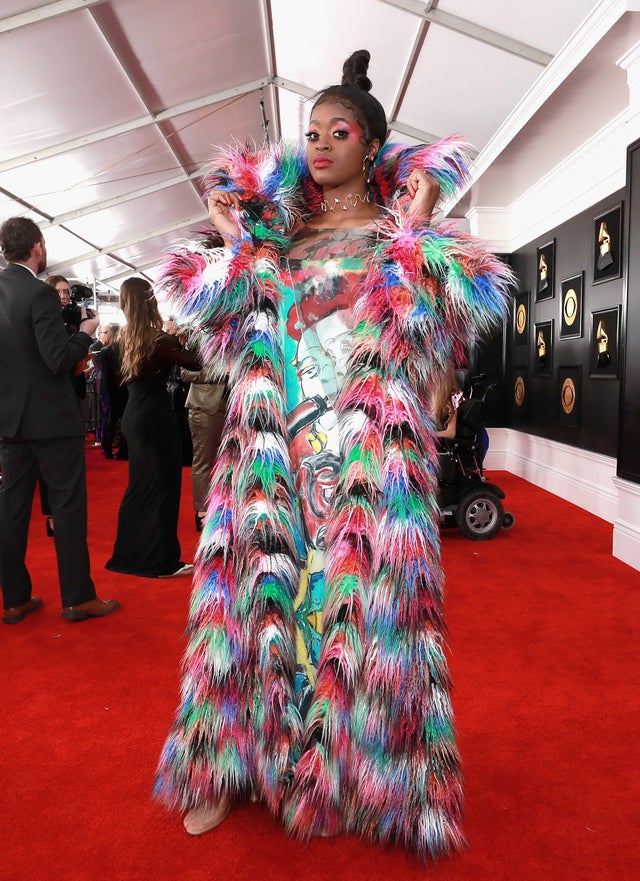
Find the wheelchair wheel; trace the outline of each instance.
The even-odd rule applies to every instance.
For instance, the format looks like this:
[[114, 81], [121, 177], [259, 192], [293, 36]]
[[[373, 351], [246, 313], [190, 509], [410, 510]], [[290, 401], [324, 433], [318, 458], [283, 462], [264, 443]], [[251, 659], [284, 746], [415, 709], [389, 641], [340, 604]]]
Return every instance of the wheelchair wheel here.
[[480, 487], [470, 492], [461, 499], [456, 511], [456, 521], [460, 530], [467, 538], [477, 541], [488, 540], [494, 537], [502, 527], [504, 514], [503, 506], [498, 496]]

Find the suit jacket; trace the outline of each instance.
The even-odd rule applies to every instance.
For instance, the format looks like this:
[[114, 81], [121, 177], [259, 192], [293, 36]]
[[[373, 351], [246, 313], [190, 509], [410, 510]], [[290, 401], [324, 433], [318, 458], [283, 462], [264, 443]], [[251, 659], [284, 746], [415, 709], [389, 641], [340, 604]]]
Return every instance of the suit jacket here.
[[87, 353], [92, 340], [88, 334], [81, 332], [67, 335], [58, 295], [53, 288], [33, 276], [29, 269], [19, 264], [10, 264], [0, 275], [0, 437], [34, 440], [84, 435], [84, 428], [69, 372]]

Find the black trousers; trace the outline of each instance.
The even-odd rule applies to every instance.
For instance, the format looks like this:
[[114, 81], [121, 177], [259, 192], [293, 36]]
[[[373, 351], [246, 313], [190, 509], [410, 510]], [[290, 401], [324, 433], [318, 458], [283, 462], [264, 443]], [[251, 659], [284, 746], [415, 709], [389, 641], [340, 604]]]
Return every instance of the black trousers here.
[[90, 565], [87, 541], [87, 501], [84, 441], [82, 437], [65, 438], [31, 441], [0, 439], [0, 464], [3, 472], [0, 487], [0, 578], [5, 609], [17, 607], [31, 598], [32, 581], [25, 563], [29, 526], [36, 485], [39, 475], [47, 486], [50, 511], [54, 519], [55, 541], [62, 606], [79, 605], [96, 597], [95, 587], [90, 575]]

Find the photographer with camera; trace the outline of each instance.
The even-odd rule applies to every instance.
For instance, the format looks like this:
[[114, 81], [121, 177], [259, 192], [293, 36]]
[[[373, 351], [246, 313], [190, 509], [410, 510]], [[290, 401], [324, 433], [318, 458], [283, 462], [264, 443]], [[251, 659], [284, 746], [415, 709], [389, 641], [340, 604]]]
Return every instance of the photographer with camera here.
[[[51, 285], [57, 292], [62, 306], [63, 318], [68, 336], [78, 332], [83, 321], [87, 319], [94, 319], [95, 315], [93, 311], [85, 306], [82, 300], [88, 289], [83, 285], [70, 285], [69, 281], [62, 275], [52, 275], [45, 278], [45, 283]], [[86, 362], [81, 362], [71, 371], [74, 390], [79, 401], [83, 400], [86, 396], [86, 380], [84, 369]]]
[[98, 319], [82, 319], [78, 333], [66, 333], [55, 291], [36, 277], [46, 269], [46, 244], [38, 226], [26, 217], [11, 217], [0, 226], [0, 246], [8, 266], [0, 274], [0, 462], [3, 478], [0, 488], [0, 579], [4, 602], [3, 623], [16, 624], [43, 606], [41, 598], [32, 595], [31, 579], [25, 563], [29, 524], [36, 482], [40, 474], [47, 485], [50, 505], [55, 521], [55, 542], [63, 618], [76, 621], [108, 615], [120, 607], [118, 601], [98, 599], [91, 575], [87, 536], [87, 498], [83, 424], [69, 378], [70, 370], [86, 356]]
[[[66, 277], [56, 274], [47, 277], [44, 282], [54, 288], [58, 294], [62, 308], [63, 319], [68, 336], [79, 332], [83, 320], [95, 318], [92, 310], [88, 310], [77, 302], [72, 288]], [[70, 372], [74, 392], [80, 409], [87, 393], [86, 376], [84, 372], [86, 360], [81, 360]], [[53, 537], [54, 533], [54, 523], [49, 504], [46, 484], [41, 479], [39, 486], [41, 506], [41, 510], [46, 519], [45, 525], [48, 536]]]

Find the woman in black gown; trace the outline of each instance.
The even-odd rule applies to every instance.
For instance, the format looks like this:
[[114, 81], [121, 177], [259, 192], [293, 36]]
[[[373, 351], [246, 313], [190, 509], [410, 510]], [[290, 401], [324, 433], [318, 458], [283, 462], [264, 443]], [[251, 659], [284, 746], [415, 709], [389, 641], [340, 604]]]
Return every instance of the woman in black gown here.
[[177, 529], [182, 477], [182, 461], [179, 430], [167, 389], [167, 376], [175, 363], [190, 370], [200, 369], [200, 362], [195, 355], [182, 348], [176, 337], [162, 332], [162, 320], [152, 288], [143, 278], [131, 277], [120, 288], [120, 304], [127, 320], [121, 347], [121, 376], [130, 393], [121, 425], [129, 446], [129, 482], [119, 509], [117, 535], [112, 556], [105, 566], [108, 570], [148, 577], [168, 577], [191, 574], [193, 567], [181, 560]]

